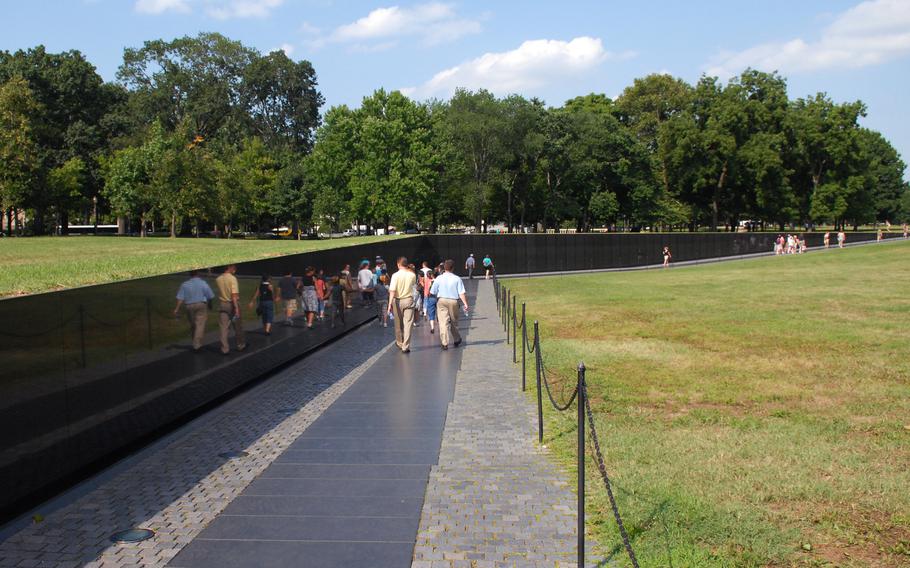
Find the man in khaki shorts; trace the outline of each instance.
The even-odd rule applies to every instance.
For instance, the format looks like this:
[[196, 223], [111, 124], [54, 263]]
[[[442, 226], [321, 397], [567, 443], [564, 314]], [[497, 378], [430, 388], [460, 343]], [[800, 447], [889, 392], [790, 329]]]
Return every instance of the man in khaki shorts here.
[[225, 356], [231, 351], [228, 340], [229, 330], [233, 326], [238, 351], [243, 351], [246, 347], [243, 327], [239, 302], [239, 284], [235, 275], [236, 265], [225, 266], [223, 273], [216, 280], [216, 286], [218, 291], [219, 307], [219, 320], [221, 351]]
[[190, 274], [190, 278], [181, 284], [176, 297], [177, 303], [173, 313], [177, 318], [181, 306], [185, 306], [191, 334], [193, 349], [195, 353], [200, 352], [204, 336], [208, 313], [208, 302], [214, 298], [214, 294], [208, 284], [199, 276], [199, 270], [192, 270]]
[[434, 280], [429, 293], [437, 297], [437, 315], [439, 322], [439, 334], [442, 350], [447, 350], [450, 331], [454, 342], [456, 348], [463, 342], [457, 326], [459, 318], [458, 301], [462, 302], [466, 315], [468, 311], [468, 303], [466, 297], [464, 284], [460, 277], [453, 275], [454, 261], [450, 259], [445, 261], [444, 266], [445, 272]]
[[411, 334], [414, 320], [414, 304], [413, 291], [416, 285], [416, 274], [408, 268], [408, 260], [405, 256], [397, 259], [398, 270], [392, 275], [389, 287], [390, 298], [388, 312], [394, 314], [394, 325], [397, 345], [403, 353], [410, 353]]

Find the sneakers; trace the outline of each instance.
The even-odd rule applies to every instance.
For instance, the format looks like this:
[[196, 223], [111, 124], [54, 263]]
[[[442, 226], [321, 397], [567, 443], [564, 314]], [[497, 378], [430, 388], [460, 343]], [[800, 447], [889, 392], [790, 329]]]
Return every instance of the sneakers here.
[[448, 346], [446, 345], [441, 345], [441, 348], [443, 351], [448, 350]]
[[457, 347], [459, 347], [462, 342], [462, 340], [457, 340], [459, 341], [454, 342], [454, 346]]

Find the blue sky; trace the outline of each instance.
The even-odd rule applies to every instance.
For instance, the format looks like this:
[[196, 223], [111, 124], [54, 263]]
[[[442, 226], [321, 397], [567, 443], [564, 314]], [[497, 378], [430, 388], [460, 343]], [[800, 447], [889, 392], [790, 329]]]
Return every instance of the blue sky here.
[[906, 159], [910, 158], [910, 126], [905, 95], [910, 89], [910, 0], [766, 0], [760, 3], [706, 0], [672, 1], [506, 1], [404, 2], [317, 0], [4, 0], [0, 34], [0, 49], [12, 50], [43, 44], [53, 51], [78, 49], [85, 53], [105, 79], [113, 80], [125, 46], [139, 46], [145, 40], [217, 31], [264, 51], [282, 48], [293, 58], [313, 61], [328, 106], [342, 103], [355, 106], [376, 88], [401, 89], [417, 98], [446, 97], [457, 87], [486, 87], [501, 95], [513, 92], [540, 97], [554, 106], [577, 94], [600, 91], [614, 98], [635, 78], [654, 72], [668, 72], [694, 83], [705, 71], [726, 78], [748, 66], [781, 72], [788, 78], [791, 98], [824, 91], [838, 101], [862, 99], [870, 110], [864, 124], [886, 134]]

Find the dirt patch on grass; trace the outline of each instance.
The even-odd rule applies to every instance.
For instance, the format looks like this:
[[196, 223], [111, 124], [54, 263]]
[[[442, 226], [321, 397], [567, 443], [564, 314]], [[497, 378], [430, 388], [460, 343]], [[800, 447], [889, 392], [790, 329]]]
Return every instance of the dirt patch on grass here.
[[886, 568], [910, 566], [910, 526], [896, 522], [891, 514], [875, 510], [865, 510], [845, 504], [826, 503], [787, 502], [768, 504], [772, 515], [783, 517], [787, 523], [800, 528], [804, 535], [801, 542], [793, 544], [798, 552], [794, 555], [792, 565], [801, 566], [881, 567]]

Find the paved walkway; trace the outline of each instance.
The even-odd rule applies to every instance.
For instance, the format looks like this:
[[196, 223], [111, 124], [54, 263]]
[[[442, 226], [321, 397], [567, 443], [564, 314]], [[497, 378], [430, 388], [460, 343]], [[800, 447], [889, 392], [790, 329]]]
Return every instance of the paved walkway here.
[[576, 522], [575, 495], [566, 482], [567, 474], [559, 471], [536, 443], [536, 412], [520, 390], [520, 370], [512, 364], [512, 349], [506, 343], [497, 311], [491, 281], [480, 281], [475, 312], [471, 320], [471, 335], [457, 378], [454, 400], [449, 408], [438, 465], [432, 468], [415, 553], [413, 568], [576, 567]]
[[[0, 566], [127, 566], [216, 567], [247, 566], [476, 568], [510, 566], [574, 566], [576, 519], [573, 494], [561, 474], [534, 443], [534, 413], [519, 389], [519, 377], [500, 329], [490, 282], [480, 281], [474, 315], [461, 323], [467, 347], [442, 352], [424, 323], [416, 332], [410, 355], [395, 350], [391, 331], [373, 324], [328, 347], [193, 422], [42, 509], [45, 520], [0, 533]], [[108, 539], [113, 532], [134, 526], [155, 529], [157, 536], [140, 544], [118, 545]], [[229, 450], [246, 450], [247, 456], [229, 460], [218, 455]]]
[[[163, 566], [209, 524], [347, 389], [383, 356], [390, 345], [390, 335], [372, 326], [353, 332], [349, 337], [313, 354], [260, 385], [204, 415], [139, 453], [35, 511], [44, 517], [42, 523], [6, 526], [0, 534], [0, 567], [25, 566], [65, 567], [70, 566]], [[136, 545], [115, 545], [108, 539], [113, 532], [133, 527], [146, 527], [157, 531], [155, 538]], [[240, 459], [225, 459], [218, 454], [233, 450], [245, 450], [250, 456]]]
[[463, 349], [440, 350], [436, 335], [429, 334], [425, 325], [414, 329], [411, 351], [407, 356], [394, 347], [375, 360], [362, 376], [345, 392], [223, 511], [214, 521], [168, 565], [174, 568], [273, 566], [304, 566], [308, 568], [403, 568], [411, 563], [430, 467], [436, 463]]

